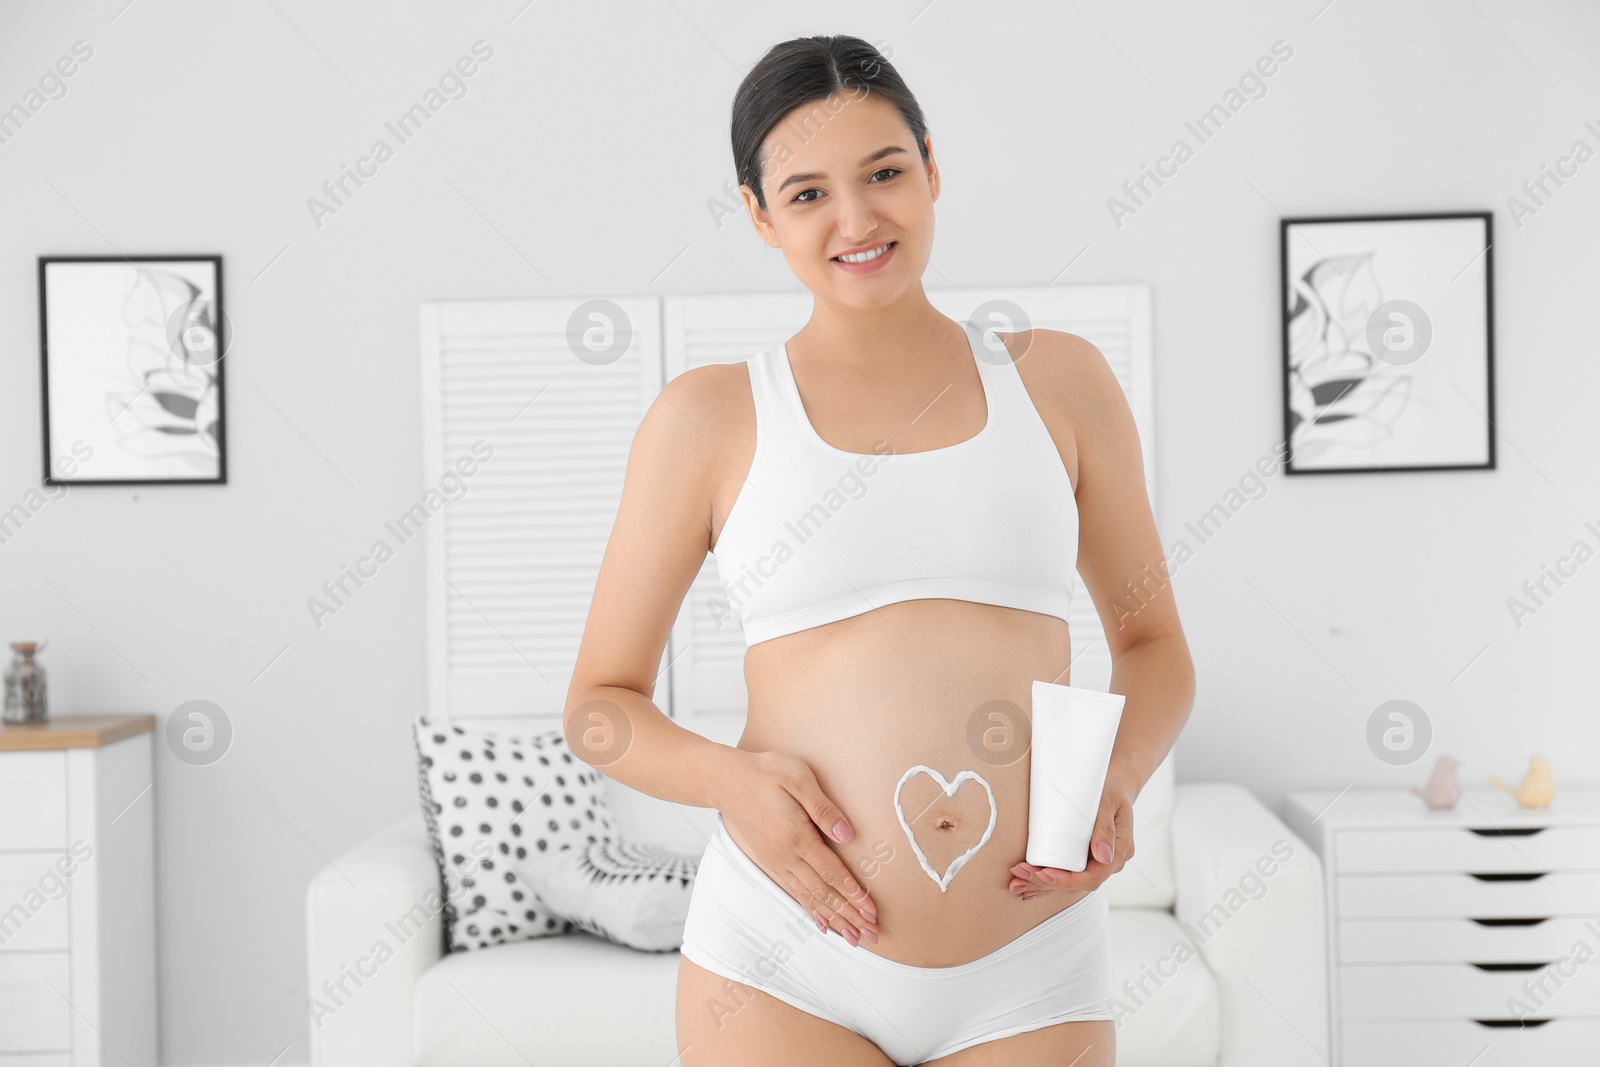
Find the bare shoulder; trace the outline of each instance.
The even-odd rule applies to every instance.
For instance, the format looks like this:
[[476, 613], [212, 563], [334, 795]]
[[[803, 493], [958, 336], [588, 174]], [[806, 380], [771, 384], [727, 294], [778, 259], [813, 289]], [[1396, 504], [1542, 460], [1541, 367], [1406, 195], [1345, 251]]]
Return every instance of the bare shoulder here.
[[739, 450], [741, 440], [754, 437], [754, 407], [749, 375], [743, 362], [728, 364], [708, 364], [684, 371], [668, 381], [651, 405], [640, 427], [639, 434], [680, 460], [699, 455], [731, 455]]
[[1016, 333], [998, 334], [1012, 354], [1016, 368], [1036, 406], [1054, 432], [1064, 424], [1076, 430], [1085, 420], [1097, 426], [1103, 426], [1106, 420], [1119, 421], [1128, 406], [1120, 383], [1105, 357], [1093, 343], [1078, 335], [1050, 329], [1033, 329]]
[[1058, 449], [1076, 490], [1084, 461], [1094, 456], [1107, 439], [1116, 447], [1125, 446], [1132, 422], [1121, 385], [1105, 358], [1094, 344], [1075, 334], [1049, 329], [1037, 329], [997, 335], [1006, 345], [1028, 393]]
[[639, 481], [653, 484], [652, 493], [668, 493], [700, 514], [710, 548], [719, 539], [721, 527], [754, 461], [756, 431], [754, 401], [748, 369], [743, 362], [705, 365], [682, 372], [670, 380], [652, 402], [635, 435], [628, 465]]
[[1016, 333], [998, 334], [1012, 353], [1015, 365], [1031, 392], [1061, 390], [1070, 398], [1100, 405], [1109, 398], [1121, 396], [1121, 387], [1103, 354], [1093, 343], [1076, 334], [1050, 329], [1033, 329]]

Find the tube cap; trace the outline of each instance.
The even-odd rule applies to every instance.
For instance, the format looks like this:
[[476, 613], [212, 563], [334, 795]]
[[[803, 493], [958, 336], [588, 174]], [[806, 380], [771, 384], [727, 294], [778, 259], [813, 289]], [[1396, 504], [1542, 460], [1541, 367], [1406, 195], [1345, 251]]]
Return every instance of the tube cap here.
[[1024, 861], [1035, 866], [1051, 867], [1074, 872], [1085, 871], [1088, 862], [1090, 837], [1069, 834], [1051, 833], [1036, 834], [1029, 833]]

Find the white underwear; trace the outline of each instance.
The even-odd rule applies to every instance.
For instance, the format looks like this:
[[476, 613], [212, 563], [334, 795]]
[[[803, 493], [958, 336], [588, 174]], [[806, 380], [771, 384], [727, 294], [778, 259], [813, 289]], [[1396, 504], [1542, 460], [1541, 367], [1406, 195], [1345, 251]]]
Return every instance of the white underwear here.
[[765, 874], [728, 835], [719, 812], [717, 829], [701, 860], [686, 919], [682, 956], [713, 972], [761, 990], [797, 1008], [864, 1035], [900, 1067], [919, 1064], [977, 1044], [1065, 1022], [1112, 1018], [1107, 901], [1098, 889], [985, 956], [957, 966], [927, 968], [900, 963], [850, 945], [836, 933], [822, 934], [805, 908]]

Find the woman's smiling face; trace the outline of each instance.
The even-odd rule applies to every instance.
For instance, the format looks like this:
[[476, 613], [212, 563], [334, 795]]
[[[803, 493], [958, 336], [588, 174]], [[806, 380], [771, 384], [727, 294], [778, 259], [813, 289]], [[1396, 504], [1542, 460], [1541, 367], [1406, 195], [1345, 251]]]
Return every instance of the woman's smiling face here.
[[[924, 165], [913, 136], [900, 112], [881, 96], [840, 94], [793, 110], [763, 140], [762, 184], [768, 208], [762, 210], [748, 184], [740, 190], [758, 232], [768, 245], [781, 248], [793, 273], [820, 299], [863, 311], [895, 302], [908, 287], [919, 283], [930, 253], [934, 227], [933, 205], [939, 193], [938, 171], [931, 155]], [[836, 258], [853, 252], [857, 263]]]

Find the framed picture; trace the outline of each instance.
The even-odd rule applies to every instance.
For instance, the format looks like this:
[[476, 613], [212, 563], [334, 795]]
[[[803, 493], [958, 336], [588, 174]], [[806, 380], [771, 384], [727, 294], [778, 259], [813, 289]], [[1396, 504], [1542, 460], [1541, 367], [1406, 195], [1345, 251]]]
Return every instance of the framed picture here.
[[39, 282], [44, 485], [226, 484], [226, 466], [223, 358], [230, 337], [222, 302], [222, 261], [219, 255], [160, 256], [39, 257]]
[[1281, 219], [1281, 274], [1283, 302], [1283, 411], [1287, 474], [1488, 469], [1495, 468], [1491, 216], [1487, 211], [1440, 214]]

